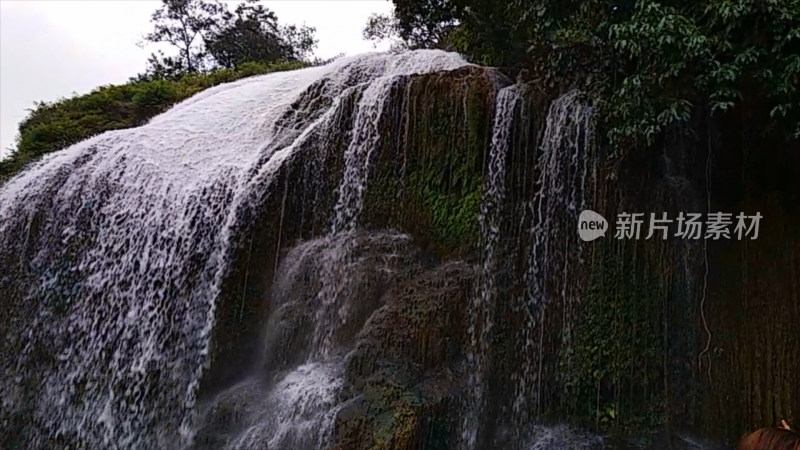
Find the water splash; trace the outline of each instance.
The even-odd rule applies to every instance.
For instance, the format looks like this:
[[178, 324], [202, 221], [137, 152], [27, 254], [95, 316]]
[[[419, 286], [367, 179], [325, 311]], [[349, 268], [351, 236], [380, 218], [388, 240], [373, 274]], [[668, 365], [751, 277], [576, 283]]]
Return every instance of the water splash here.
[[330, 443], [339, 392], [342, 387], [342, 369], [339, 363], [309, 363], [298, 367], [281, 379], [271, 391], [266, 408], [261, 409], [262, 413], [242, 435], [226, 447], [232, 449], [263, 449], [266, 443], [267, 448], [323, 448]]
[[[295, 356], [298, 361], [311, 362], [330, 359], [341, 354], [341, 348], [352, 342], [372, 309], [366, 300], [372, 292], [377, 292], [386, 281], [401, 276], [401, 268], [406, 270], [415, 265], [413, 258], [417, 254], [406, 251], [412, 241], [408, 235], [393, 233], [365, 233], [345, 232], [308, 241], [297, 246], [286, 256], [275, 282], [272, 306], [277, 310], [274, 317], [277, 322], [284, 321], [296, 322], [291, 316], [301, 314], [309, 322], [303, 325], [302, 338], [303, 344], [289, 346], [304, 349], [299, 356], [297, 351]], [[280, 335], [281, 326], [277, 324], [270, 327], [266, 351], [286, 347], [285, 336]], [[362, 298], [360, 303], [353, 300]]]
[[[186, 446], [192, 441], [196, 391], [208, 359], [217, 296], [229, 269], [236, 240], [248, 226], [242, 219], [253, 216], [268, 194], [276, 172], [304, 145], [334, 124], [342, 101], [361, 93], [360, 107], [365, 112], [354, 133], [354, 155], [370, 155], [377, 110], [374, 104], [394, 78], [404, 75], [456, 68], [465, 64], [459, 56], [439, 51], [421, 51], [395, 55], [370, 55], [342, 59], [329, 65], [256, 77], [209, 89], [135, 129], [108, 132], [43, 158], [0, 188], [0, 262], [5, 270], [0, 276], [0, 291], [11, 294], [0, 319], [3, 331], [2, 354], [15, 356], [0, 360], [3, 434], [17, 434], [25, 445], [40, 447], [53, 440], [81, 447], [140, 448]], [[347, 192], [359, 184], [348, 182]], [[312, 95], [317, 101], [302, 101]]]
[[584, 450], [600, 450], [604, 448], [604, 442], [602, 437], [592, 434], [586, 431], [565, 425], [553, 425], [549, 426], [541, 425], [534, 425], [525, 430], [522, 444], [520, 447], [525, 450], [559, 450], [563, 449]]
[[236, 385], [218, 395], [204, 414], [204, 419], [211, 425], [211, 429], [200, 433], [194, 444], [194, 448], [258, 450], [265, 448], [323, 448], [332, 441], [330, 433], [337, 410], [338, 397], [342, 387], [342, 367], [338, 362], [304, 364], [279, 376], [275, 382], [255, 376]]

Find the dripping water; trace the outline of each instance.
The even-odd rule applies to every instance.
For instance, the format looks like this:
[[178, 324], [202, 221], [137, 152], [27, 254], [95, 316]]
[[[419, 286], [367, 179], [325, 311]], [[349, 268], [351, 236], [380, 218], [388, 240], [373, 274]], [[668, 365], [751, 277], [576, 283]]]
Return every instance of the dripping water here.
[[564, 339], [569, 339], [572, 310], [578, 297], [569, 283], [573, 261], [579, 260], [582, 244], [575, 234], [564, 230], [575, 230], [580, 211], [586, 207], [588, 160], [592, 157], [593, 133], [593, 109], [583, 103], [579, 92], [573, 91], [555, 100], [549, 109], [541, 147], [536, 161], [537, 189], [527, 209], [532, 222], [529, 229], [530, 243], [523, 282], [525, 290], [520, 302], [527, 317], [520, 337], [522, 360], [519, 370], [515, 375], [516, 393], [513, 405], [513, 413], [517, 423], [526, 423], [543, 410], [542, 400], [544, 336], [547, 325], [543, 322], [547, 308], [559, 305], [563, 308], [562, 324], [565, 328], [561, 332]]
[[485, 190], [478, 217], [483, 247], [483, 265], [480, 279], [470, 305], [470, 321], [468, 333], [470, 339], [467, 360], [469, 375], [468, 385], [471, 394], [467, 403], [462, 431], [462, 442], [465, 448], [476, 448], [479, 428], [485, 400], [485, 377], [488, 371], [488, 357], [495, 311], [496, 291], [495, 277], [497, 266], [496, 253], [500, 238], [500, 223], [502, 216], [502, 207], [506, 192], [505, 184], [507, 159], [511, 142], [515, 111], [520, 101], [518, 86], [514, 85], [501, 89], [497, 95], [493, 123]]

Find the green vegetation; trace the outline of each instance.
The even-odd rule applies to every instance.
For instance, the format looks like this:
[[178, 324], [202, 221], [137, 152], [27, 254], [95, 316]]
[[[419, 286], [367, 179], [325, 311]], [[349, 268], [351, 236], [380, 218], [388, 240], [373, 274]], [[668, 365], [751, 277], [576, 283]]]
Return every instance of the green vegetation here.
[[39, 102], [19, 127], [20, 134], [17, 147], [10, 157], [0, 161], [0, 182], [4, 181], [19, 171], [27, 164], [46, 154], [66, 147], [106, 131], [134, 127], [145, 123], [154, 116], [164, 111], [174, 104], [212, 86], [250, 76], [276, 71], [297, 69], [307, 64], [299, 61], [263, 63], [252, 62], [242, 65], [238, 70], [222, 69], [202, 74], [187, 74], [176, 80], [140, 80], [121, 85], [111, 85], [98, 88], [88, 94], [59, 100], [51, 103]]
[[174, 56], [166, 56], [162, 53], [151, 55], [146, 76], [161, 78], [212, 70], [220, 68], [237, 68], [249, 62], [272, 62], [282, 60], [302, 60], [316, 47], [315, 28], [303, 26], [280, 26], [276, 14], [254, 0], [246, 0], [230, 12], [226, 3], [208, 0], [161, 0], [162, 5], [152, 15], [153, 30], [144, 37], [146, 42], [170, 44], [179, 53]]
[[665, 353], [664, 321], [662, 304], [665, 293], [663, 276], [654, 265], [657, 257], [635, 248], [635, 244], [613, 242], [602, 246], [592, 274], [573, 336], [573, 345], [563, 350], [561, 365], [569, 400], [568, 413], [578, 417], [594, 419], [595, 423], [603, 428], [624, 433], [634, 433], [665, 421], [664, 399], [665, 393], [663, 358]]
[[649, 144], [666, 128], [673, 125], [688, 126], [693, 113], [722, 113], [742, 106], [755, 110], [765, 133], [783, 138], [800, 139], [800, 0], [712, 0], [704, 3], [691, 0], [587, 0], [514, 0], [507, 2], [487, 0], [395, 0], [395, 17], [372, 17], [365, 31], [365, 37], [380, 39], [395, 34], [409, 47], [439, 47], [463, 52], [474, 62], [525, 70], [527, 81], [540, 83], [550, 90], [576, 87], [592, 94], [613, 148], [630, 148]]
[[[386, 125], [386, 129], [413, 130], [386, 139], [383, 144], [385, 148], [379, 152], [375, 173], [365, 197], [365, 210], [369, 212], [371, 225], [381, 227], [401, 226], [416, 230], [440, 257], [470, 250], [469, 246], [479, 242], [478, 215], [484, 184], [482, 167], [491, 129], [491, 118], [494, 86], [483, 71], [463, 71], [460, 75], [427, 74], [409, 81], [407, 102], [400, 114], [407, 122], [406, 128]], [[395, 142], [403, 142], [403, 147], [396, 146]]]
[[[411, 119], [420, 125], [416, 127], [417, 132], [408, 142], [425, 153], [409, 158], [407, 165], [407, 188], [411, 197], [408, 201], [412, 204], [422, 206], [422, 215], [429, 225], [433, 239], [451, 250], [465, 243], [478, 243], [478, 215], [482, 193], [483, 181], [481, 168], [489, 130], [485, 128], [491, 109], [484, 101], [489, 97], [489, 87], [481, 83], [474, 83], [478, 88], [468, 89], [444, 80], [434, 78], [434, 82], [426, 86], [422, 83], [415, 85], [417, 89], [424, 88], [428, 96], [422, 95], [414, 96], [416, 103], [412, 109]], [[460, 126], [466, 127], [462, 132]]]

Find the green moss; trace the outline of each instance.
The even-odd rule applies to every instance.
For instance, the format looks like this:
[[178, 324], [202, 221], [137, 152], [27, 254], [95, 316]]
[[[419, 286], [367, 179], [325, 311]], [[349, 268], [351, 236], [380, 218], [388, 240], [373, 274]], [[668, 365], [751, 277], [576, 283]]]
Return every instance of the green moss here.
[[567, 389], [572, 403], [568, 408], [570, 414], [607, 430], [625, 433], [639, 432], [665, 422], [665, 396], [663, 379], [664, 331], [662, 316], [664, 299], [666, 295], [664, 275], [656, 270], [658, 256], [627, 242], [613, 241], [603, 244], [594, 263], [588, 287], [574, 333], [574, 344], [564, 349], [561, 355], [561, 363]]
[[473, 68], [450, 74], [429, 74], [413, 78], [405, 90], [408, 94], [399, 104], [402, 109], [397, 116], [408, 123], [388, 123], [385, 128], [392, 130], [379, 154], [376, 169], [365, 198], [366, 211], [371, 225], [393, 227], [411, 232], [429, 243], [433, 251], [441, 257], [467, 251], [478, 241], [478, 216], [484, 181], [483, 175], [484, 155], [490, 133], [494, 87], [483, 70]]
[[403, 448], [407, 445], [415, 442], [418, 436], [419, 420], [422, 405], [420, 400], [410, 392], [405, 391], [398, 394], [399, 398], [390, 405], [384, 413], [378, 415], [374, 423], [374, 436], [373, 448]]
[[429, 186], [423, 186], [424, 198], [423, 202], [429, 213], [432, 230], [437, 241], [448, 247], [457, 247], [463, 239], [473, 238], [477, 230], [477, 217], [479, 210], [481, 191], [479, 187], [469, 190], [458, 196], [450, 196]]

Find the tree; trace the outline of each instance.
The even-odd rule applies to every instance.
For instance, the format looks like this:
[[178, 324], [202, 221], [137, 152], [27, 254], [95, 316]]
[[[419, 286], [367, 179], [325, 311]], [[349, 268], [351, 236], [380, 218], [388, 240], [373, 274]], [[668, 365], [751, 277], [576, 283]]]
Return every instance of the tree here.
[[148, 59], [146, 72], [133, 77], [132, 80], [146, 81], [151, 80], [178, 79], [184, 74], [188, 72], [183, 59], [179, 57], [174, 57], [166, 56], [160, 49], [157, 53], [153, 53]]
[[800, 138], [800, 7], [800, 0], [711, 0], [704, 2], [685, 0], [394, 0], [394, 18], [370, 18], [364, 36], [379, 39], [394, 31], [410, 47], [445, 47], [464, 53], [471, 61], [484, 64], [525, 69], [531, 77], [558, 88], [579, 88], [592, 95], [611, 140], [616, 148], [651, 143], [668, 125], [687, 124], [697, 104], [717, 114], [743, 104], [763, 106], [767, 112], [763, 128], [779, 135]]
[[248, 62], [267, 62], [301, 60], [307, 56], [316, 45], [315, 29], [304, 26], [279, 26], [277, 15], [254, 0], [248, 0], [238, 5], [232, 13], [224, 2], [203, 0], [162, 0], [162, 5], [151, 17], [155, 29], [144, 37], [145, 41], [156, 43], [168, 43], [178, 50], [178, 56], [166, 56], [161, 52], [151, 55], [146, 74], [142, 75], [142, 79], [159, 79], [180, 77], [184, 74], [220, 68], [237, 68]]
[[205, 53], [203, 43], [203, 34], [212, 28], [226, 8], [224, 4], [199, 0], [162, 0], [162, 6], [153, 13], [151, 20], [154, 26], [154, 30], [145, 36], [145, 40], [154, 43], [167, 43], [175, 47], [180, 51], [178, 58], [165, 59], [155, 54], [151, 56], [151, 65], [156, 69], [166, 69], [170, 71], [178, 71], [195, 72], [203, 69]]
[[257, 3], [257, 0], [247, 0], [247, 2], [238, 5], [234, 12], [225, 11], [220, 21], [203, 37], [209, 54], [218, 65], [227, 68], [235, 68], [246, 62], [269, 62], [279, 60], [298, 60], [307, 55], [316, 44], [314, 37], [314, 29], [304, 26], [299, 28], [295, 26], [281, 27], [274, 12]]
[[395, 9], [393, 17], [376, 14], [371, 15], [363, 32], [365, 39], [379, 41], [397, 36], [404, 41], [407, 47], [412, 49], [423, 48], [442, 48], [447, 47], [449, 33], [455, 29], [457, 25], [455, 3], [449, 0], [432, 0], [428, 1], [406, 0], [394, 0]]
[[314, 27], [290, 25], [281, 27], [281, 35], [287, 46], [288, 51], [287, 55], [289, 60], [303, 60], [309, 57], [316, 46], [318, 42], [315, 36], [316, 29]]

